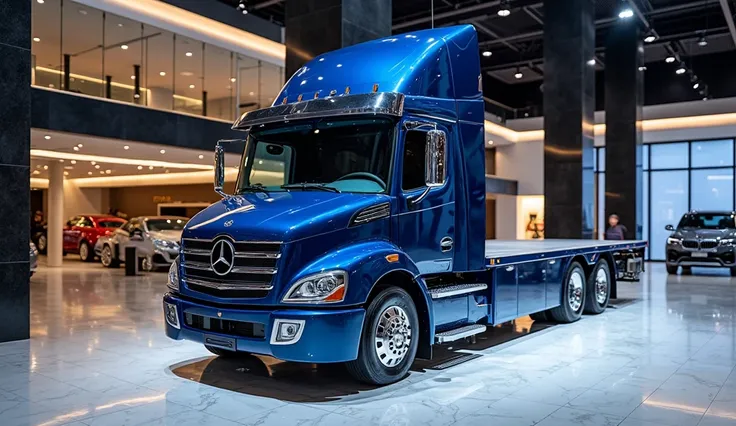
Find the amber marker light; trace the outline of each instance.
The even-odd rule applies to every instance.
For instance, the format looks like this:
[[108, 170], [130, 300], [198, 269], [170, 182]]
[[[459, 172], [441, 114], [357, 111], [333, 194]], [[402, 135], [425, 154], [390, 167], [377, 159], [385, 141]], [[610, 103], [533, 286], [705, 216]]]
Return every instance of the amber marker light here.
[[395, 254], [390, 254], [385, 257], [388, 262], [391, 263], [398, 262], [399, 260], [399, 254], [393, 253]]
[[343, 284], [337, 288], [328, 296], [322, 301], [326, 302], [338, 302], [344, 300], [345, 292], [345, 285]]

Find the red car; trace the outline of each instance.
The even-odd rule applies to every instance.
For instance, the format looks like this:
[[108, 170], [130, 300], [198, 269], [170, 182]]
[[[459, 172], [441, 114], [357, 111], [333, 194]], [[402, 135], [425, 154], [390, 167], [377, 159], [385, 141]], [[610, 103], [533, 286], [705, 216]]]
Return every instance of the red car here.
[[124, 224], [125, 220], [118, 217], [106, 215], [80, 215], [72, 218], [66, 223], [63, 233], [63, 247], [64, 253], [78, 253], [82, 261], [91, 261], [95, 258], [94, 247], [99, 237], [111, 234], [118, 228]]

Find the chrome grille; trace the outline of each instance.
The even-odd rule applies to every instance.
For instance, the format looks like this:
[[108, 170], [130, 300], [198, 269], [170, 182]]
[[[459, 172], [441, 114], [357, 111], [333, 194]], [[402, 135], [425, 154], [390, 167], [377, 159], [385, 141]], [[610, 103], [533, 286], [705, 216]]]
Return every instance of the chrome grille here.
[[[226, 237], [219, 237], [213, 240], [194, 239], [182, 238], [182, 254], [183, 276], [187, 286], [192, 290], [221, 297], [254, 298], [265, 297], [273, 287], [272, 283], [273, 277], [277, 274], [279, 261], [281, 257], [281, 242], [261, 241], [234, 241]], [[213, 270], [210, 259], [213, 246], [220, 238], [227, 238], [232, 242], [234, 249], [234, 261], [231, 271], [224, 275], [219, 275]]]

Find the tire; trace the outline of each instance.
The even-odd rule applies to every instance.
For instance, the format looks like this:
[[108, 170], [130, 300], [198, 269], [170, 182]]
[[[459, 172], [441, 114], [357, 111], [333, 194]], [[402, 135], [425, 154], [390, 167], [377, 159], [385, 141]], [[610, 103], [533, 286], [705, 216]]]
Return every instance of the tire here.
[[207, 350], [217, 356], [225, 358], [236, 358], [251, 355], [247, 352], [231, 351], [207, 345], [204, 345]]
[[730, 270], [730, 274], [732, 277], [736, 277], [736, 267], [731, 267]]
[[155, 270], [154, 264], [151, 256], [146, 256], [141, 259], [141, 270], [145, 271], [146, 272], [151, 272]]
[[678, 270], [678, 266], [676, 265], [666, 265], [666, 269], [667, 273], [672, 275], [676, 275]]
[[94, 258], [94, 254], [95, 253], [91, 252], [90, 247], [87, 241], [82, 241], [80, 244], [79, 248], [79, 252], [80, 260], [84, 262], [89, 262], [93, 260]]
[[692, 273], [692, 267], [687, 267], [683, 266], [682, 269], [682, 275], [691, 275]]
[[599, 259], [592, 271], [587, 280], [586, 298], [584, 312], [588, 314], [601, 314], [606, 308], [610, 300], [611, 288], [612, 283], [610, 269], [607, 261], [603, 259]]
[[352, 376], [359, 381], [375, 385], [386, 385], [400, 380], [406, 375], [414, 360], [417, 351], [419, 335], [419, 326], [416, 308], [409, 294], [401, 288], [395, 287], [389, 287], [377, 295], [367, 308], [357, 359], [346, 363], [347, 369]]
[[584, 268], [577, 262], [572, 262], [568, 268], [565, 277], [562, 287], [561, 305], [549, 310], [549, 315], [552, 320], [561, 323], [571, 323], [579, 320], [582, 315], [586, 298], [585, 296], [586, 290], [586, 282]]
[[47, 237], [45, 234], [41, 234], [38, 239], [37, 243], [36, 243], [38, 251], [42, 254], [46, 254], [47, 250]]
[[112, 248], [109, 244], [105, 244], [102, 249], [100, 257], [101, 262], [103, 266], [110, 268], [118, 268], [120, 263], [119, 260], [114, 258]]

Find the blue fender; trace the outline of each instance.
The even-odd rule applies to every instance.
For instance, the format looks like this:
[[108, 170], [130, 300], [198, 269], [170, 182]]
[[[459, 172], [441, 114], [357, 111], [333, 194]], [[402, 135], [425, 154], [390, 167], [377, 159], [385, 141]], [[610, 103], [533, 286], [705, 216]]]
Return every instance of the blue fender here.
[[[345, 300], [341, 303], [334, 305], [346, 306], [365, 305], [373, 289], [380, 279], [393, 272], [402, 272], [412, 277], [411, 288], [406, 289], [413, 297], [420, 319], [424, 318], [426, 322], [425, 326], [427, 331], [424, 335], [424, 339], [431, 344], [434, 338], [434, 323], [432, 302], [423, 279], [419, 275], [419, 270], [412, 260], [400, 248], [388, 241], [382, 240], [372, 240], [344, 246], [321, 257], [306, 266], [294, 276], [289, 285], [284, 288], [284, 293], [296, 282], [305, 277], [322, 271], [338, 269], [348, 271], [348, 286]], [[390, 263], [385, 257], [398, 254], [398, 260]], [[424, 306], [418, 305], [423, 302]]]

